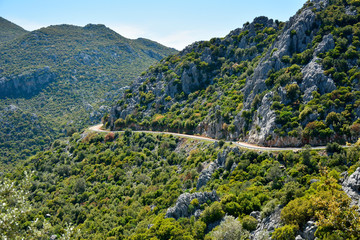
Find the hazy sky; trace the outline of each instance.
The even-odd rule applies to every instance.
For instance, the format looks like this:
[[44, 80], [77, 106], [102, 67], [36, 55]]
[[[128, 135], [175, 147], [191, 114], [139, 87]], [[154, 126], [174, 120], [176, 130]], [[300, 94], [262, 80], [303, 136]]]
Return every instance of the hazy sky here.
[[0, 16], [5, 18], [21, 26], [27, 30], [34, 30], [39, 28], [63, 23], [83, 26], [89, 23], [102, 23], [124, 36], [128, 38], [135, 38], [142, 37], [150, 39], [180, 50], [195, 41], [208, 40], [214, 37], [223, 37], [235, 28], [241, 27], [246, 22], [251, 21], [258, 16], [266, 16], [270, 18], [286, 21], [299, 10], [307, 0], [180, 0], [174, 1], [166, 0], [52, 0], [0, 0]]

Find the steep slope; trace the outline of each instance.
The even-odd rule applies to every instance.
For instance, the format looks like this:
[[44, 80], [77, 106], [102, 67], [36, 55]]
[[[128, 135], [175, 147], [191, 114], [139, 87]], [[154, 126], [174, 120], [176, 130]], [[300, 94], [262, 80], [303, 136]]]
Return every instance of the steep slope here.
[[286, 24], [260, 17], [232, 32], [224, 38], [195, 43], [178, 54], [165, 59], [158, 65], [150, 69], [134, 82], [111, 112], [106, 118], [108, 126], [113, 129], [128, 127], [136, 129], [165, 129], [173, 131], [196, 133], [216, 138], [239, 139], [263, 145], [278, 146], [301, 146], [308, 143], [315, 145], [324, 144], [329, 141], [355, 141], [360, 136], [358, 119], [360, 115], [358, 108], [359, 92], [359, 28], [360, 10], [358, 1], [315, 0], [307, 2]]
[[1, 17], [0, 18], [0, 44], [4, 42], [12, 40], [23, 35], [27, 33], [28, 32], [21, 27]]
[[119, 95], [119, 88], [125, 87], [134, 78], [150, 66], [169, 54], [177, 53], [176, 51], [146, 39], [131, 40], [123, 37], [103, 25], [90, 24], [84, 27], [65, 25], [52, 26], [34, 31], [0, 45], [0, 108], [5, 108], [10, 105], [14, 105], [27, 112], [35, 113], [50, 122], [54, 133], [65, 135], [68, 129], [74, 128], [76, 130], [89, 124], [99, 122], [103, 114], [107, 112], [111, 104]]

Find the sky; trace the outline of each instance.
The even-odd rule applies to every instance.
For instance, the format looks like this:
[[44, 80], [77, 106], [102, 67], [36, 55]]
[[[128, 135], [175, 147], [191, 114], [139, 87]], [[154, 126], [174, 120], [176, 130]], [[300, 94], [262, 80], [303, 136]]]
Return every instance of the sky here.
[[265, 16], [282, 21], [286, 21], [302, 7], [306, 0], [180, 0], [80, 0], [0, 0], [0, 16], [30, 31], [51, 25], [64, 24], [70, 24], [80, 26], [84, 26], [89, 23], [98, 24], [104, 24], [126, 38], [134, 39], [141, 37], [156, 41], [166, 46], [175, 48], [179, 50], [196, 41], [208, 40], [214, 37], [223, 37], [236, 28], [242, 27], [245, 22], [251, 22], [256, 16]]

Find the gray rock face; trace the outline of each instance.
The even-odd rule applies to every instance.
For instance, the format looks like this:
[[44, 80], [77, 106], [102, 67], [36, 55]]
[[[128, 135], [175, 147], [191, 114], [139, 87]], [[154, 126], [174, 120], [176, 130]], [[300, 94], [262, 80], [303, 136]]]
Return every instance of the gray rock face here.
[[197, 186], [197, 190], [198, 190], [203, 186], [205, 186], [207, 182], [211, 179], [212, 174], [218, 169], [218, 164], [217, 166], [216, 162], [212, 162], [208, 167], [201, 172], [199, 177], [198, 179]]
[[277, 208], [271, 215], [267, 217], [262, 219], [259, 223], [256, 230], [251, 233], [250, 239], [255, 240], [259, 239], [262, 237], [260, 236], [268, 235], [273, 232], [276, 228], [280, 227], [281, 223], [280, 217], [281, 209], [279, 208]]
[[335, 43], [332, 34], [327, 34], [329, 35], [324, 36], [322, 41], [319, 43], [314, 52], [314, 56], [316, 56], [320, 53], [324, 53], [332, 49], [334, 49], [335, 45]]
[[302, 71], [303, 76], [303, 80], [300, 86], [301, 91], [305, 92], [304, 99], [306, 103], [307, 99], [308, 101], [312, 99], [312, 95], [311, 94], [316, 86], [321, 95], [322, 94], [331, 92], [336, 89], [336, 86], [333, 80], [325, 75], [323, 70], [321, 66], [317, 61], [319, 59], [315, 58], [307, 65], [306, 65]]
[[13, 112], [14, 112], [18, 110], [20, 108], [15, 105], [12, 104], [10, 105], [9, 106], [4, 108], [5, 113], [6, 112], [10, 112], [8, 111]]
[[[268, 77], [269, 70], [277, 71], [288, 66], [281, 61], [283, 56], [291, 56], [295, 53], [302, 53], [312, 41], [320, 24], [316, 20], [316, 16], [312, 9], [314, 7], [304, 8], [304, 9], [289, 20], [286, 24], [283, 31], [254, 70], [254, 74], [248, 79], [243, 90], [244, 96], [244, 110], [249, 110], [254, 99], [257, 94], [264, 92], [267, 88], [265, 81]], [[259, 108], [257, 116], [254, 116], [253, 121], [252, 128], [249, 133], [248, 140], [253, 143], [263, 144], [266, 137], [270, 135], [275, 127], [275, 113], [270, 110], [271, 102], [269, 92], [263, 99]], [[316, 83], [321, 85], [318, 87], [327, 92], [334, 88], [333, 81], [324, 75], [320, 65], [313, 61], [311, 64], [304, 68], [303, 73], [307, 74], [301, 90], [306, 93], [304, 97], [307, 101], [311, 100], [311, 94], [317, 87]], [[323, 39], [322, 45], [318, 47], [318, 53], [334, 46], [332, 36], [329, 35]], [[241, 112], [235, 118], [239, 120], [236, 123], [237, 129], [243, 129], [246, 124], [241, 119]], [[312, 1], [315, 7], [322, 8], [327, 6], [327, 1], [316, 1]], [[287, 101], [285, 97], [281, 98], [286, 102]]]
[[352, 9], [349, 5], [347, 8], [346, 6], [346, 12], [345, 13], [350, 16], [356, 16], [357, 14], [357, 10], [356, 9]]
[[360, 167], [358, 168], [357, 168], [355, 172], [349, 176], [345, 178], [342, 184], [342, 188], [345, 193], [352, 199], [352, 205], [356, 205], [360, 206]]
[[94, 109], [89, 109], [91, 110], [90, 115], [90, 119], [91, 123], [95, 123], [100, 122], [101, 118], [103, 117], [105, 113], [109, 112], [111, 109], [110, 107], [103, 105], [99, 107], [99, 109], [94, 111]]
[[260, 107], [258, 109], [257, 114], [254, 118], [254, 124], [260, 128], [258, 129], [252, 129], [249, 134], [249, 139], [247, 140], [251, 143], [257, 143], [264, 144], [266, 140], [266, 138], [268, 134], [273, 132], [275, 125], [276, 116], [274, 111], [270, 109], [271, 106], [273, 102], [272, 101], [273, 94], [274, 93], [270, 92], [263, 97]]
[[[303, 144], [301, 135], [283, 136], [273, 131], [277, 128], [275, 111], [271, 109], [274, 99], [285, 105], [291, 103], [284, 85], [290, 83], [297, 83], [300, 88], [299, 99], [301, 104], [307, 103], [313, 98], [312, 93], [317, 90], [320, 94], [328, 93], [336, 89], [335, 83], [330, 76], [325, 75], [320, 62], [317, 56], [334, 48], [335, 44], [333, 36], [329, 34], [325, 36], [312, 52], [311, 45], [321, 26], [321, 21], [317, 19], [316, 12], [325, 9], [329, 4], [329, 0], [311, 0], [289, 20], [273, 40], [272, 44], [262, 48], [260, 42], [253, 41], [261, 30], [265, 40], [270, 34], [264, 28], [277, 30], [284, 25], [265, 17], [258, 17], [251, 23], [244, 24], [243, 28], [236, 29], [224, 38], [211, 39], [210, 42], [197, 42], [187, 47], [178, 54], [180, 61], [167, 61], [161, 66], [163, 70], [157, 68], [138, 78], [131, 86], [131, 97], [125, 98], [122, 105], [112, 108], [109, 120], [110, 127], [114, 129], [114, 123], [117, 118], [123, 118], [132, 113], [136, 113], [144, 118], [151, 117], [156, 113], [165, 113], [173, 107], [181, 112], [188, 106], [192, 104], [206, 104], [211, 103], [205, 99], [200, 99], [194, 96], [195, 91], [202, 90], [214, 96], [211, 102], [221, 99], [226, 92], [218, 88], [217, 81], [228, 81], [229, 76], [245, 80], [245, 85], [241, 88], [243, 99], [243, 105], [238, 105], [236, 109], [243, 109], [234, 116], [234, 111], [230, 112], [223, 116], [224, 111], [223, 106], [215, 104], [211, 106], [206, 116], [193, 128], [187, 131], [217, 139], [238, 140], [269, 146], [299, 146]], [[289, 59], [296, 54], [300, 54], [306, 51], [299, 59], [306, 57], [307, 64], [295, 58], [301, 70], [301, 74], [291, 75], [288, 70], [282, 77], [286, 78], [280, 87], [275, 88], [276, 85], [270, 85], [265, 83], [270, 74], [291, 66]], [[204, 186], [217, 166], [212, 163], [199, 181], [199, 186]], [[319, 115], [315, 112], [303, 121], [303, 126], [309, 121], [316, 120]], [[140, 93], [153, 96], [150, 101], [145, 104], [141, 100]], [[170, 129], [172, 124], [168, 122], [167, 126], [155, 126], [155, 128], [163, 128], [173, 131], [182, 131], [175, 125], [174, 129]], [[239, 66], [246, 60], [253, 63], [245, 69]], [[134, 124], [133, 129], [145, 129], [139, 124]], [[194, 54], [198, 60], [194, 61], [186, 54]], [[243, 117], [246, 110], [247, 120]], [[303, 131], [299, 127], [297, 132]]]
[[[218, 77], [219, 70], [214, 67], [222, 64], [217, 55], [208, 47], [200, 47], [204, 42], [197, 42], [190, 45], [178, 54], [180, 58], [189, 53], [194, 53], [198, 54], [201, 61], [212, 66], [214, 70], [205, 69], [197, 63], [189, 62], [180, 66], [177, 64], [169, 64], [168, 67], [172, 72], [171, 77], [160, 71], [149, 72], [135, 80], [130, 87], [130, 92], [133, 94], [131, 98], [126, 99], [126, 107], [116, 106], [111, 109], [109, 122], [112, 129], [114, 126], [114, 122], [119, 118], [123, 118], [135, 111], [136, 107], [141, 101], [141, 97], [139, 93], [139, 87], [144, 87], [143, 92], [155, 94], [155, 98], [145, 106], [144, 116], [150, 116], [153, 110], [152, 106], [162, 106], [165, 111], [171, 108], [174, 103], [178, 102], [181, 104], [183, 100], [174, 100], [175, 97], [183, 92], [186, 95], [198, 90], [205, 89], [209, 85], [213, 83], [214, 78]], [[263, 29], [272, 27], [277, 30], [279, 27], [274, 21], [265, 17], [259, 17], [254, 19], [253, 23], [245, 24], [243, 28], [236, 29], [229, 34], [223, 39], [213, 39], [214, 44], [227, 46], [230, 48], [222, 51], [220, 55], [230, 59], [235, 63], [247, 60], [250, 61], [261, 54], [263, 50], [256, 50], [256, 42], [249, 40], [255, 37], [259, 30], [257, 26], [261, 25]], [[204, 120], [204, 124], [196, 129], [196, 133], [198, 133], [217, 138], [228, 137], [227, 134], [231, 137], [231, 133], [223, 133], [222, 124], [222, 118], [215, 121], [209, 117]], [[234, 37], [245, 31], [247, 32], [238, 44], [238, 46], [229, 47], [229, 43], [234, 41]], [[252, 46], [255, 50], [255, 54], [245, 54]], [[234, 55], [234, 50], [240, 50], [241, 54]], [[170, 96], [173, 100], [165, 101], [166, 96]]]
[[[273, 46], [255, 69], [252, 77], [247, 81], [243, 92], [246, 97], [244, 105], [245, 109], [249, 108], [256, 94], [260, 93], [267, 89], [265, 81], [268, 76], [268, 72], [272, 69], [279, 70], [285, 66], [285, 64], [281, 62], [281, 58], [286, 55], [291, 56], [295, 52], [301, 52], [305, 50], [308, 43], [312, 42], [313, 34], [309, 36], [306, 33], [314, 28], [316, 16], [311, 9], [304, 9], [301, 13], [296, 15], [289, 20], [286, 25], [283, 32]], [[296, 32], [296, 34], [292, 33]]]
[[[198, 199], [200, 205], [207, 202], [209, 200], [212, 202], [220, 200], [216, 193], [216, 191], [211, 191], [213, 192], [197, 192], [192, 194], [188, 193], [181, 194], [177, 200], [175, 206], [173, 207], [168, 208], [165, 218], [173, 218], [177, 219], [181, 217], [189, 217], [195, 213], [189, 211], [189, 206], [192, 200], [197, 199]], [[200, 217], [200, 213], [198, 209], [196, 209], [195, 214]]]
[[56, 74], [50, 71], [50, 67], [45, 67], [43, 68], [34, 70], [22, 73], [22, 74], [14, 76], [6, 76], [0, 77], [0, 98], [4, 98], [9, 97], [9, 98], [18, 97], [31, 97], [39, 92], [51, 82], [55, 80]]
[[314, 221], [308, 221], [305, 226], [305, 228], [302, 234], [300, 235], [304, 238], [302, 239], [309, 240], [314, 240], [315, 238], [315, 233], [318, 227], [316, 225]]
[[209, 180], [210, 180], [212, 175], [217, 169], [222, 168], [224, 167], [227, 156], [230, 152], [232, 152], [239, 155], [241, 154], [238, 148], [235, 148], [231, 149], [226, 149], [222, 152], [219, 152], [216, 160], [208, 165], [208, 167], [203, 170], [200, 174], [197, 184], [197, 190], [201, 189], [201, 187], [205, 186]]

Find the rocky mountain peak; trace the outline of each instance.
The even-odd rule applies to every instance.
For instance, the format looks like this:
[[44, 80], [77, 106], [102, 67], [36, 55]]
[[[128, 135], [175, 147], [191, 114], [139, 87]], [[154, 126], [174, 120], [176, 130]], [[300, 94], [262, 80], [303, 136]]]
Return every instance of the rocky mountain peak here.
[[[117, 126], [128, 126], [124, 118], [132, 118], [131, 127], [138, 129], [153, 128], [196, 133], [215, 138], [238, 139], [264, 145], [285, 146], [300, 146], [308, 143], [316, 145], [337, 139], [337, 141], [352, 141], [360, 135], [360, 131], [343, 132], [328, 120], [335, 116], [349, 116], [341, 123], [357, 130], [358, 111], [346, 114], [346, 105], [349, 110], [357, 100], [358, 78], [359, 36], [356, 25], [358, 21], [358, 5], [352, 1], [339, 1], [315, 0], [307, 2], [290, 20], [284, 23], [263, 17], [255, 18], [252, 23], [247, 23], [241, 28], [235, 29], [223, 38], [214, 38], [209, 41], [201, 41], [188, 46], [178, 54], [165, 59], [158, 65], [150, 69], [134, 82], [122, 101], [111, 112], [108, 124], [111, 128], [116, 128], [115, 121], [125, 122]], [[316, 138], [320, 133], [314, 130], [315, 125], [321, 125], [321, 138]], [[340, 95], [344, 97], [335, 104], [334, 100]]]

